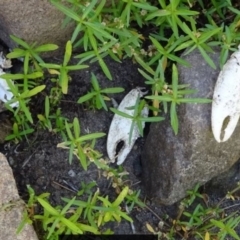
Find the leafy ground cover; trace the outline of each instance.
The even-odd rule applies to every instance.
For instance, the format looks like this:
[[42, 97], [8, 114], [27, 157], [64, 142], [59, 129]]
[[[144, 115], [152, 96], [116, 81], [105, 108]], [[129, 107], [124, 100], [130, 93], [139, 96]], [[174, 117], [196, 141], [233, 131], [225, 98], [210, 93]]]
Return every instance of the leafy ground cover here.
[[[13, 131], [6, 137], [7, 142], [3, 146], [14, 172], [21, 195], [26, 201], [27, 210], [22, 223], [33, 223], [41, 239], [58, 239], [60, 234], [106, 233], [146, 233], [157, 234], [160, 239], [225, 239], [226, 235], [239, 240], [236, 230], [240, 220], [237, 214], [237, 200], [228, 214], [224, 204], [231, 205], [231, 201], [236, 198], [237, 188], [215, 203], [197, 187], [189, 192], [189, 197], [174, 206], [164, 207], [153, 202], [145, 195], [141, 185], [141, 151], [149, 124], [146, 128], [142, 138], [138, 140], [124, 165], [119, 167], [108, 162], [106, 151], [106, 136], [113, 114], [111, 96], [119, 103], [127, 92], [138, 86], [147, 88], [149, 92], [147, 98], [136, 101], [137, 117], [145, 105], [151, 110], [151, 118], [142, 120], [148, 122], [161, 120], [161, 111], [169, 112], [173, 131], [177, 134], [179, 126], [177, 114], [177, 105], [186, 103], [184, 96], [193, 92], [188, 86], [178, 84], [178, 74], [176, 64], [189, 64], [179, 57], [184, 50], [186, 54], [197, 48], [211, 67], [216, 68], [208, 53], [215, 46], [221, 47], [221, 66], [225, 62], [230, 52], [236, 50], [240, 38], [239, 31], [240, 14], [238, 1], [186, 1], [182, 0], [136, 1], [121, 1], [108, 3], [101, 1], [84, 2], [68, 0], [70, 6], [66, 7], [56, 0], [52, 4], [66, 15], [65, 24], [74, 20], [76, 27], [71, 39], [67, 42], [64, 56], [58, 59], [42, 59], [41, 53], [56, 50], [57, 46], [50, 43], [42, 46], [30, 45], [15, 36], [10, 36], [20, 46], [7, 55], [11, 59], [23, 58], [22, 66], [17, 73], [9, 73], [2, 75], [15, 97], [4, 105], [9, 111]], [[193, 102], [210, 103], [210, 99], [189, 99]], [[12, 107], [13, 102], [19, 104], [17, 108]]]

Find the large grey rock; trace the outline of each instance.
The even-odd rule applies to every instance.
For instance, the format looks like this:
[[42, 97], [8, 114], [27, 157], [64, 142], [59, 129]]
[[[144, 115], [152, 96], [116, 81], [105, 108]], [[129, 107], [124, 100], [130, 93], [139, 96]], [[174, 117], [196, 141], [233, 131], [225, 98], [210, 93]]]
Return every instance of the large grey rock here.
[[32, 226], [27, 224], [26, 224], [21, 233], [17, 234], [16, 235], [16, 231], [23, 218], [23, 215], [25, 207], [24, 203], [19, 197], [15, 181], [13, 176], [12, 171], [4, 155], [0, 152], [0, 173], [1, 171], [0, 178], [0, 239], [8, 240], [12, 239], [17, 240], [38, 240], [37, 236]]
[[[187, 190], [191, 189], [198, 183], [203, 184], [230, 168], [240, 157], [240, 123], [238, 125], [229, 141], [222, 143], [217, 143], [213, 137], [211, 129], [211, 104], [183, 104], [178, 107], [179, 125], [179, 133], [175, 136], [171, 127], [169, 118], [162, 122], [152, 124], [150, 130], [142, 155], [143, 173], [143, 181], [148, 195], [161, 203], [169, 205], [174, 203], [184, 197]], [[199, 91], [195, 94], [188, 97], [195, 97], [212, 98], [214, 86], [220, 70], [213, 70], [204, 60], [198, 51], [195, 51], [184, 58], [191, 64], [190, 68], [182, 66], [178, 66], [179, 72], [179, 82], [189, 84], [191, 88]], [[216, 64], [219, 62], [219, 52], [210, 55]]]
[[[12, 0], [10, 1], [0, 0], [0, 37], [4, 43], [8, 45], [11, 48], [15, 47], [14, 42], [10, 39], [9, 35], [12, 34], [18, 37], [23, 39], [29, 43], [37, 42], [39, 44], [54, 43], [60, 46], [60, 50], [65, 45], [66, 41], [70, 39], [73, 29], [73, 25], [69, 25], [63, 29], [61, 27], [65, 16], [51, 4], [49, 0], [41, 0], [43, 1], [35, 0]], [[50, 53], [53, 54], [57, 53], [57, 50]]]

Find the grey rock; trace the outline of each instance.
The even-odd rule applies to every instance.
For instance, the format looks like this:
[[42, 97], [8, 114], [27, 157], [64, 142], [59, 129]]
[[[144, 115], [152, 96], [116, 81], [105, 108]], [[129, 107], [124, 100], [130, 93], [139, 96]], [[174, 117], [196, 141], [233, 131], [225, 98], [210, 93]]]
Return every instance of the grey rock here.
[[[12, 34], [18, 37], [23, 39], [27, 42], [31, 44], [35, 42], [39, 45], [41, 44], [52, 43], [59, 45], [59, 49], [63, 49], [63, 46], [65, 46], [66, 41], [70, 39], [73, 29], [73, 24], [69, 25], [64, 29], [61, 27], [65, 16], [50, 3], [50, 1], [46, 0], [41, 1], [37, 0], [30, 0], [26, 1], [22, 0], [14, 0], [8, 1], [0, 0], [0, 38], [8, 47], [13, 48], [17, 45], [11, 40], [9, 35]], [[57, 54], [57, 51], [51, 51], [51, 54]]]
[[233, 190], [239, 186], [240, 180], [240, 160], [238, 160], [230, 169], [213, 178], [213, 179], [206, 184], [204, 186], [204, 192], [210, 195], [210, 193], [213, 195], [220, 196], [224, 197], [227, 193]]
[[[237, 147], [240, 143], [240, 123], [236, 128], [234, 133], [228, 141], [223, 143], [217, 143], [214, 138], [211, 129], [211, 104], [183, 104], [178, 107], [179, 125], [179, 133], [175, 136], [171, 127], [169, 118], [167, 115], [165, 121], [157, 123], [151, 124], [150, 132], [143, 150], [142, 158], [143, 170], [143, 182], [147, 192], [150, 197], [163, 204], [169, 205], [174, 203], [181, 199], [186, 195], [186, 191], [193, 188], [197, 183], [204, 184], [214, 177], [229, 169], [239, 158], [240, 154], [240, 149]], [[214, 70], [206, 63], [201, 55], [197, 50], [184, 57], [191, 65], [190, 68], [182, 66], [178, 66], [179, 72], [179, 83], [191, 84], [189, 88], [199, 90], [196, 94], [188, 95], [191, 97], [212, 98], [214, 88], [220, 69]], [[209, 55], [215, 63], [219, 64], [219, 51]]]
[[33, 240], [38, 240], [37, 236], [32, 226], [27, 224], [24, 227], [20, 234], [16, 234], [16, 231], [23, 218], [23, 215], [25, 208], [24, 202], [19, 197], [15, 181], [13, 176], [12, 171], [8, 164], [7, 160], [4, 155], [0, 152], [0, 173], [1, 171], [0, 178], [0, 239], [4, 239], [9, 240], [7, 239], [26, 240], [26, 239]]

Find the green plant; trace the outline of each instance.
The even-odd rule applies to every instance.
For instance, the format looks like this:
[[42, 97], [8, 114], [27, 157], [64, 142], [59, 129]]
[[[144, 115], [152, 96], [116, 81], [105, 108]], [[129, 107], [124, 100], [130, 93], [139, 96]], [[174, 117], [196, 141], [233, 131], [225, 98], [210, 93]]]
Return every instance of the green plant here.
[[50, 99], [47, 95], [45, 98], [44, 112], [45, 111], [44, 115], [42, 114], [37, 114], [37, 116], [42, 127], [48, 129], [49, 132], [57, 133], [60, 132], [64, 140], [66, 139], [65, 128], [65, 121], [68, 119], [64, 117], [63, 117], [61, 113], [61, 109], [59, 108], [56, 109], [55, 113], [54, 113], [50, 115], [50, 110], [51, 112], [52, 107], [50, 104]]
[[178, 46], [175, 50], [176, 51], [183, 50], [181, 49], [189, 48], [185, 53], [185, 55], [189, 53], [195, 49], [196, 47], [199, 50], [205, 60], [212, 68], [216, 69], [216, 66], [212, 60], [208, 55], [207, 52], [213, 52], [213, 51], [206, 42], [213, 37], [213, 36], [218, 34], [221, 30], [221, 28], [217, 27], [215, 27], [211, 29], [204, 29], [204, 31], [200, 30], [197, 30], [195, 23], [192, 20], [191, 25], [192, 31], [184, 22], [183, 25], [183, 29], [187, 35], [189, 39], [183, 43]]
[[[172, 85], [167, 86], [165, 90], [166, 91], [162, 91], [162, 95], [147, 96], [144, 98], [148, 99], [157, 100], [163, 102], [169, 102], [171, 103], [170, 107], [170, 111], [171, 125], [176, 135], [178, 132], [179, 125], [177, 113], [177, 105], [181, 104], [182, 103], [210, 103], [211, 101], [210, 99], [192, 98], [184, 98], [184, 95], [193, 93], [196, 91], [188, 89], [184, 89], [188, 86], [184, 85], [178, 85], [178, 73], [177, 68], [173, 63], [172, 70]], [[168, 90], [168, 86], [169, 88], [171, 90]]]
[[50, 109], [50, 105], [49, 98], [47, 95], [45, 98], [45, 116], [41, 114], [38, 114], [37, 116], [43, 127], [47, 128], [51, 133], [52, 130], [52, 124], [50, 118], [49, 120]]
[[[5, 104], [7, 109], [14, 113], [13, 133], [6, 137], [6, 140], [19, 139], [21, 140], [23, 135], [31, 134], [34, 130], [28, 123], [33, 124], [33, 120], [32, 115], [30, 109], [29, 103], [33, 96], [43, 91], [46, 85], [41, 85], [40, 83], [43, 76], [43, 73], [39, 65], [40, 62], [43, 63], [43, 61], [40, 55], [43, 52], [51, 51], [56, 50], [59, 46], [52, 44], [47, 44], [36, 47], [36, 44], [29, 45], [21, 39], [14, 36], [10, 36], [16, 43], [23, 48], [14, 48], [12, 52], [6, 56], [11, 59], [23, 57], [23, 73], [12, 74], [6, 73], [0, 76], [6, 80], [9, 88], [13, 95], [13, 98]], [[15, 79], [15, 84], [11, 81]]]
[[[99, 196], [99, 191], [97, 190], [93, 196], [90, 195], [88, 199], [87, 203], [82, 201], [76, 200], [72, 204], [75, 205], [79, 207], [84, 207], [85, 209], [84, 214], [84, 218], [87, 218], [90, 224], [94, 227], [101, 226], [110, 221], [114, 221], [121, 222], [121, 218], [123, 218], [127, 220], [128, 221], [132, 222], [132, 220], [126, 213], [121, 210], [120, 205], [124, 200], [128, 193], [129, 188], [125, 187], [120, 193], [118, 197], [112, 202], [109, 201], [108, 196], [104, 197]], [[98, 201], [100, 201], [100, 206], [96, 206]], [[68, 202], [70, 201], [66, 199], [65, 199], [62, 199]], [[95, 213], [96, 209], [98, 212], [98, 214]], [[94, 220], [96, 220], [97, 224], [96, 224]]]
[[[28, 190], [30, 194], [30, 201], [27, 208], [33, 208], [36, 203], [40, 204], [43, 209], [43, 214], [34, 214], [30, 217], [33, 219], [41, 222], [44, 230], [47, 232], [46, 239], [55, 239], [52, 237], [64, 234], [80, 234], [84, 232], [90, 232], [95, 234], [99, 233], [97, 229], [86, 224], [77, 221], [82, 213], [82, 208], [74, 209], [72, 207], [74, 200], [75, 202], [75, 197], [68, 202], [66, 206], [62, 207], [58, 206], [53, 208], [47, 199], [49, 197], [49, 193], [45, 193], [38, 196], [36, 196], [34, 190], [28, 185]], [[23, 223], [27, 222], [26, 218]]]
[[[10, 79], [8, 79], [8, 75], [6, 74], [7, 75], [4, 74], [3, 76], [6, 80], [10, 89], [13, 94], [14, 95], [12, 100], [8, 101], [9, 102], [5, 104], [6, 108], [14, 113], [14, 115], [17, 115], [19, 111], [20, 111], [24, 112], [27, 119], [30, 123], [33, 123], [33, 121], [31, 113], [29, 110], [29, 108], [27, 105], [30, 100], [31, 97], [41, 92], [45, 87], [45, 85], [40, 85], [30, 90], [27, 90], [21, 93], [20, 93], [17, 85], [14, 85]], [[10, 105], [12, 103], [18, 103], [19, 105], [15, 111]]]
[[214, 206], [209, 206], [206, 201], [206, 196], [199, 193], [199, 184], [197, 184], [193, 190], [188, 191], [188, 196], [184, 198], [181, 202], [179, 206], [179, 212], [177, 217], [174, 220], [173, 219], [171, 225], [164, 221], [162, 223], [165, 227], [165, 231], [156, 231], [148, 222], [146, 226], [149, 231], [154, 234], [165, 239], [176, 239], [177, 236], [179, 236], [183, 239], [193, 239], [199, 240], [222, 239], [220, 240], [226, 239], [231, 236], [234, 239], [240, 239], [235, 230], [234, 230], [238, 225], [239, 227], [240, 219], [236, 211], [229, 214], [225, 214], [226, 209], [221, 205], [229, 197], [233, 198], [233, 193], [239, 190], [239, 184], [235, 189], [229, 193]]
[[12, 52], [7, 55], [7, 58], [11, 59], [24, 57], [24, 74], [27, 74], [29, 71], [30, 63], [33, 63], [34, 66], [37, 71], [42, 69], [39, 67], [39, 63], [43, 63], [44, 62], [40, 56], [39, 54], [44, 52], [53, 51], [59, 48], [58, 47], [58, 46], [54, 44], [47, 44], [39, 46], [36, 47], [36, 44], [34, 44], [30, 45], [21, 39], [15, 36], [11, 35], [10, 34], [11, 39], [15, 42], [20, 46], [23, 48], [14, 48]]
[[148, 122], [157, 122], [162, 120], [165, 118], [159, 117], [146, 117], [142, 116], [142, 111], [147, 107], [146, 104], [145, 100], [140, 100], [139, 96], [136, 100], [136, 103], [132, 106], [127, 109], [132, 110], [134, 110], [133, 115], [131, 115], [114, 108], [110, 108], [111, 111], [123, 117], [131, 119], [132, 121], [130, 128], [129, 137], [129, 142], [133, 141], [132, 140], [132, 134], [134, 130], [135, 126], [137, 126], [138, 130], [140, 135], [143, 136], [143, 123]]
[[177, 47], [186, 41], [186, 37], [179, 37], [177, 40], [176, 38], [173, 34], [168, 40], [167, 38], [167, 42], [166, 46], [163, 47], [161, 43], [156, 39], [150, 36], [151, 37], [149, 37], [153, 44], [154, 48], [154, 49], [156, 52], [154, 56], [150, 59], [149, 64], [150, 65], [151, 65], [155, 62], [160, 60], [163, 61], [163, 65], [164, 69], [166, 67], [169, 60], [179, 63], [186, 66], [190, 66], [190, 64], [186, 61], [177, 56], [176, 55], [174, 52]]
[[[215, 206], [210, 207], [201, 203], [194, 203], [200, 199], [204, 199], [203, 195], [199, 194], [198, 190], [199, 186], [198, 184], [193, 191], [189, 191], [189, 197], [183, 200], [181, 206], [183, 207], [180, 211], [178, 218], [174, 224], [174, 229], [180, 229], [184, 232], [184, 236], [189, 237], [193, 235], [198, 239], [212, 239], [216, 238], [221, 240], [226, 239], [227, 236], [231, 236], [235, 239], [240, 239], [240, 238], [235, 231], [234, 228], [239, 225], [240, 221], [240, 217], [236, 216], [236, 212], [232, 213], [228, 215], [223, 214], [225, 210], [221, 205], [228, 195], [224, 198]], [[228, 194], [230, 195], [237, 190], [239, 190], [239, 186]], [[188, 208], [194, 207], [191, 211], [187, 211]]]
[[163, 26], [166, 21], [170, 27], [171, 26], [172, 30], [174, 34], [178, 39], [179, 35], [179, 26], [182, 30], [183, 28], [184, 22], [189, 21], [189, 19], [194, 19], [189, 17], [190, 16], [198, 15], [199, 13], [200, 12], [189, 10], [186, 5], [184, 6], [180, 3], [183, 1], [177, 0], [172, 1], [167, 5], [168, 1], [162, 0], [158, 0], [160, 9], [157, 9], [153, 12], [147, 15], [146, 20], [146, 21], [154, 19], [154, 23], [158, 26], [163, 24]]
[[[32, 224], [35, 222], [40, 222], [46, 233], [46, 239], [53, 239], [62, 234], [80, 234], [87, 233], [99, 234], [103, 226], [110, 221], [116, 221], [121, 222], [122, 218], [126, 219], [128, 221], [132, 222], [132, 219], [122, 210], [120, 206], [123, 202], [128, 194], [129, 187], [124, 187], [116, 199], [112, 202], [108, 200], [108, 196], [102, 197], [98, 188], [93, 195], [92, 191], [88, 194], [89, 196], [86, 201], [76, 200], [76, 197], [71, 199], [63, 198], [63, 200], [67, 204], [63, 207], [59, 206], [53, 207], [48, 200], [50, 194], [46, 192], [36, 197], [34, 190], [29, 186], [27, 186], [29, 194], [29, 198], [23, 219], [18, 229], [18, 233], [21, 231], [26, 223]], [[36, 204], [39, 204], [43, 210], [43, 214], [36, 214], [35, 212]], [[108, 229], [105, 233], [111, 233]]]
[[[72, 35], [71, 42], [75, 43], [76, 46], [82, 45], [86, 51], [93, 49], [93, 52], [90, 52], [90, 57], [95, 56], [97, 59], [104, 72], [109, 79], [113, 79], [101, 55], [101, 49], [99, 52], [99, 42], [101, 43], [108, 42], [110, 39], [111, 43], [110, 46], [116, 42], [116, 39], [112, 36], [104, 29], [104, 25], [99, 21], [100, 14], [103, 7], [106, 1], [102, 1], [96, 8], [96, 4], [99, 2], [96, 0], [90, 2], [85, 5], [80, 3], [75, 4], [78, 8], [76, 12], [59, 3], [55, 1], [51, 1], [54, 6], [55, 6], [70, 18], [76, 21], [77, 25]], [[82, 39], [77, 41], [76, 40], [80, 33], [84, 33]], [[89, 55], [88, 58], [89, 60]]]
[[87, 166], [90, 164], [87, 161], [87, 156], [86, 151], [89, 151], [89, 145], [85, 142], [92, 140], [93, 143], [95, 139], [105, 136], [105, 133], [93, 133], [81, 136], [80, 135], [80, 126], [79, 122], [77, 118], [74, 118], [72, 126], [73, 126], [73, 133], [72, 133], [70, 125], [66, 120], [65, 123], [65, 127], [67, 134], [68, 140], [58, 144], [57, 147], [59, 147], [69, 149], [69, 163], [71, 164], [72, 162], [73, 154], [76, 155], [80, 162], [84, 170], [87, 170]]
[[85, 51], [75, 57], [80, 58], [79, 64], [80, 63], [91, 60], [91, 62], [98, 61], [98, 62], [106, 76], [112, 81], [112, 76], [106, 64], [103, 59], [107, 55], [111, 56], [114, 60], [119, 61], [126, 55], [129, 57], [134, 57], [136, 61], [147, 69], [151, 70], [139, 56], [141, 43], [143, 36], [133, 29], [128, 29], [129, 22], [130, 20], [128, 16], [134, 8], [134, 13], [140, 24], [139, 12], [138, 14], [139, 8], [151, 10], [157, 9], [144, 1], [140, 3], [131, 2], [122, 4], [120, 0], [117, 5], [114, 0], [112, 3], [115, 9], [114, 12], [111, 7], [112, 6], [106, 7], [106, 0], [102, 1], [96, 8], [97, 0], [85, 4], [77, 2], [73, 2], [73, 8], [71, 9], [63, 5], [57, 1], [51, 0], [52, 4], [55, 6], [67, 16], [67, 21], [68, 23], [70, 18], [76, 22], [76, 27], [72, 35], [71, 41], [73, 42], [75, 47], [82, 47]]
[[125, 89], [118, 87], [101, 89], [97, 80], [96, 76], [92, 73], [91, 78], [91, 83], [93, 88], [92, 88], [90, 92], [83, 96], [79, 98], [78, 103], [82, 103], [87, 101], [90, 102], [89, 105], [94, 108], [96, 107], [98, 109], [104, 108], [107, 112], [108, 109], [106, 105], [105, 100], [110, 100], [110, 98], [103, 94], [109, 94], [123, 92], [124, 90]]
[[28, 135], [26, 134], [30, 134], [34, 132], [34, 129], [29, 126], [25, 129], [21, 130], [20, 131], [18, 123], [14, 122], [12, 130], [13, 130], [13, 132], [7, 136], [6, 136], [5, 140], [8, 141], [13, 140], [17, 143], [20, 141], [18, 140], [22, 140], [22, 137]]
[[53, 132], [56, 133], [60, 133], [64, 140], [68, 139], [67, 138], [65, 131], [65, 121], [68, 120], [66, 117], [62, 116], [61, 109], [59, 108], [58, 107], [55, 113], [48, 118], [53, 119], [55, 120], [55, 124], [53, 128]]
[[[107, 4], [106, 0], [100, 1], [85, 1], [67, 0], [68, 5], [63, 5], [61, 0], [51, 0], [52, 4], [66, 15], [65, 25], [73, 20], [76, 25], [71, 40], [67, 42], [64, 57], [62, 64], [45, 63], [40, 56], [42, 52], [54, 50], [58, 47], [52, 44], [48, 44], [36, 47], [36, 44], [30, 45], [18, 38], [12, 36], [13, 40], [21, 46], [8, 55], [9, 59], [23, 57], [23, 73], [2, 75], [7, 81], [14, 98], [5, 105], [14, 114], [13, 134], [9, 135], [6, 139], [21, 139], [25, 135], [33, 132], [33, 120], [35, 119], [30, 110], [32, 97], [44, 90], [47, 91], [42, 83], [44, 77], [42, 68], [48, 68], [50, 73], [58, 76], [51, 81], [54, 85], [45, 99], [44, 114], [37, 114], [42, 126], [55, 133], [61, 133], [64, 141], [57, 146], [69, 149], [69, 161], [72, 162], [73, 154], [78, 157], [85, 171], [92, 161], [102, 173], [111, 183], [119, 197], [113, 202], [108, 196], [100, 196], [100, 190], [94, 190], [95, 185], [82, 183], [82, 188], [78, 193], [81, 197], [87, 193], [87, 201], [72, 199], [64, 199], [68, 204], [64, 207], [53, 207], [47, 199], [49, 194], [43, 194], [37, 197], [33, 190], [29, 189], [30, 197], [27, 207], [29, 211], [25, 216], [25, 221], [31, 223], [37, 219], [42, 223], [47, 237], [53, 239], [62, 233], [100, 233], [99, 228], [109, 221], [120, 221], [124, 218], [131, 222], [130, 216], [120, 208], [124, 201], [131, 211], [135, 205], [145, 206], [139, 198], [141, 191], [132, 191], [125, 186], [127, 173], [123, 168], [112, 168], [99, 152], [94, 149], [95, 139], [101, 137], [105, 133], [95, 133], [80, 136], [80, 125], [78, 119], [74, 117], [73, 124], [69, 123], [66, 118], [62, 116], [59, 106], [62, 94], [67, 94], [70, 78], [69, 71], [86, 68], [85, 62], [98, 62], [107, 78], [114, 79], [104, 58], [109, 55], [114, 60], [120, 62], [126, 58], [130, 58], [141, 66], [140, 73], [146, 79], [145, 84], [151, 87], [151, 96], [145, 97], [153, 102], [148, 107], [145, 100], [137, 99], [136, 103], [128, 109], [133, 110], [133, 116], [111, 108], [113, 112], [131, 120], [129, 141], [131, 141], [133, 129], [137, 124], [139, 132], [143, 135], [143, 123], [163, 120], [158, 115], [162, 107], [166, 113], [170, 104], [170, 117], [173, 130], [177, 134], [179, 126], [177, 112], [177, 105], [184, 103], [209, 103], [208, 99], [184, 98], [188, 94], [194, 93], [194, 90], [188, 89], [188, 85], [178, 83], [178, 74], [176, 64], [190, 65], [179, 56], [185, 50], [184, 55], [188, 54], [195, 49], [199, 50], [207, 63], [215, 69], [216, 65], [209, 56], [215, 46], [221, 46], [220, 65], [224, 64], [230, 51], [236, 50], [236, 46], [240, 39], [240, 12], [237, 4], [230, 0], [214, 0], [208, 1], [196, 0], [163, 0], [153, 1], [113, 0]], [[173, 227], [169, 227], [167, 232], [156, 231], [148, 226], [152, 233], [168, 239], [174, 239], [176, 235], [187, 238], [205, 239], [214, 238], [223, 239], [229, 236], [239, 240], [234, 229], [239, 223], [240, 219], [233, 214], [227, 217], [223, 216], [224, 210], [221, 206], [221, 202], [215, 207], [209, 207], [197, 202], [203, 199], [197, 187], [188, 192], [189, 197], [182, 202], [178, 217], [173, 223]], [[109, 88], [101, 89], [95, 75], [92, 75], [92, 87], [91, 92], [79, 98], [78, 103], [89, 101], [91, 105], [99, 109], [103, 108], [107, 110], [105, 100], [108, 93], [120, 92], [121, 88]], [[73, 46], [79, 54], [75, 56], [79, 62], [75, 65], [68, 65], [72, 56]], [[154, 117], [143, 117], [141, 113], [146, 106], [153, 111]], [[34, 214], [33, 210], [37, 202], [43, 207], [43, 214]], [[172, 82], [168, 82], [167, 77], [168, 72], [172, 72]], [[12, 103], [19, 104], [16, 109], [10, 107]], [[227, 197], [233, 198], [231, 191]], [[14, 85], [10, 80], [14, 80]]]
[[63, 94], [67, 94], [68, 90], [68, 84], [70, 77], [68, 74], [69, 71], [78, 70], [83, 69], [89, 67], [86, 65], [72, 65], [68, 66], [72, 53], [72, 45], [71, 41], [66, 42], [66, 46], [63, 63], [61, 65], [48, 63], [40, 63], [40, 66], [46, 68], [48, 68], [50, 73], [53, 74], [57, 74], [59, 77], [59, 85], [61, 86]]

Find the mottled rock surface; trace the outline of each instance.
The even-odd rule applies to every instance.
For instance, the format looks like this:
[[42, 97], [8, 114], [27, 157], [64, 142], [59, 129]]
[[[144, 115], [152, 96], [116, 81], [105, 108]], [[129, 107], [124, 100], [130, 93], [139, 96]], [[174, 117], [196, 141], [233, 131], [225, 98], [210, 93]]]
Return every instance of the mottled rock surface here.
[[[49, 0], [41, 0], [43, 1], [35, 0], [14, 0], [8, 1], [0, 0], [0, 36], [1, 40], [11, 48], [15, 47], [14, 42], [10, 39], [9, 35], [12, 34], [16, 36], [25, 40], [26, 42], [31, 43], [37, 42], [38, 45], [43, 44], [50, 43], [54, 43], [58, 45], [62, 50], [65, 45], [66, 41], [70, 39], [73, 29], [73, 25], [68, 25], [64, 30], [61, 26], [65, 16], [51, 4]], [[51, 54], [57, 54], [59, 51], [52, 51]]]
[[12, 239], [17, 240], [36, 240], [38, 239], [34, 230], [32, 226], [27, 224], [23, 229], [21, 233], [17, 234], [16, 235], [16, 231], [23, 218], [24, 206], [24, 202], [20, 199], [12, 171], [4, 155], [0, 153], [0, 170], [1, 174], [0, 175], [0, 239], [8, 240]]
[[[150, 197], [161, 203], [169, 205], [179, 200], [185, 196], [187, 190], [192, 189], [197, 183], [204, 184], [214, 177], [229, 169], [240, 157], [240, 141], [240, 123], [229, 141], [222, 143], [217, 143], [214, 138], [211, 129], [211, 104], [183, 104], [178, 107], [179, 125], [179, 133], [175, 136], [171, 127], [169, 118], [162, 122], [151, 124], [150, 132], [147, 139], [142, 155], [143, 173], [143, 181], [146, 189]], [[201, 55], [198, 51], [195, 51], [184, 57], [191, 64], [190, 68], [182, 66], [178, 66], [179, 72], [179, 80], [181, 83], [190, 84], [190, 88], [198, 90], [196, 94], [189, 95], [189, 97], [193, 97], [212, 98], [214, 86], [220, 70], [215, 70], [208, 66]], [[217, 65], [219, 61], [219, 52], [210, 55]]]

